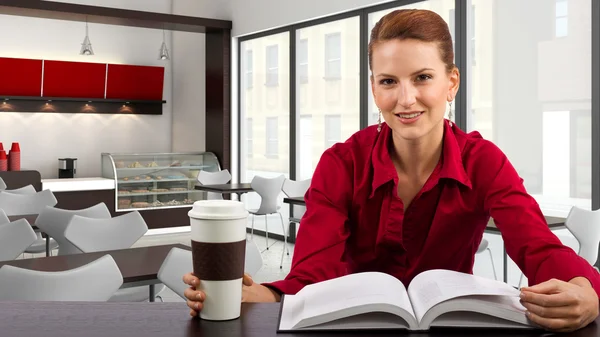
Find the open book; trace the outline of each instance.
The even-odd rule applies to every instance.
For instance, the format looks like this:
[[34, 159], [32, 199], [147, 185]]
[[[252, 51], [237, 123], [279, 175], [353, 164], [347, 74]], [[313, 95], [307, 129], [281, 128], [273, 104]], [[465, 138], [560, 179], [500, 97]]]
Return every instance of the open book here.
[[416, 276], [410, 284], [407, 290], [399, 280], [388, 274], [377, 272], [368, 272], [353, 274], [309, 285], [305, 287], [295, 295], [283, 295], [278, 331], [368, 329], [394, 329], [427, 330], [431, 327], [526, 328], [538, 327], [526, 318], [525, 309], [519, 302], [519, 291], [506, 283], [468, 274], [446, 270], [429, 270]]

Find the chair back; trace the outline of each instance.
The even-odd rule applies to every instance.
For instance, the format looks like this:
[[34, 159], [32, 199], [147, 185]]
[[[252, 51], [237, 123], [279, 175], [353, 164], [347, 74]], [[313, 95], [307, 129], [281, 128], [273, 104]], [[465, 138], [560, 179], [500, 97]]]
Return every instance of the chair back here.
[[[205, 185], [216, 185], [229, 183], [231, 179], [231, 173], [226, 169], [216, 172], [200, 171], [197, 178], [200, 184]], [[223, 198], [221, 193], [207, 192], [207, 200], [222, 200]]]
[[1, 192], [5, 193], [9, 193], [25, 195], [29, 195], [37, 193], [37, 192], [33, 186], [33, 185], [30, 184], [20, 188], [14, 189], [6, 189]]
[[284, 175], [273, 178], [267, 178], [259, 176], [256, 176], [252, 179], [251, 184], [252, 189], [260, 195], [261, 201], [259, 208], [254, 214], [261, 215], [276, 213], [277, 211], [278, 196], [282, 190], [283, 183], [285, 179]]
[[65, 238], [84, 253], [91, 252], [124, 249], [129, 248], [140, 238], [147, 232], [148, 228], [144, 220], [138, 211], [134, 211], [117, 217], [106, 219], [97, 219], [85, 217], [77, 215], [73, 216], [66, 229], [64, 234]]
[[579, 242], [580, 246], [578, 254], [592, 265], [595, 265], [598, 258], [598, 248], [600, 241], [600, 210], [592, 211], [582, 209], [574, 206], [570, 211], [565, 222], [567, 228]]
[[37, 218], [35, 223], [37, 227], [54, 239], [58, 244], [58, 255], [64, 255], [80, 253], [82, 252], [65, 238], [65, 231], [71, 220], [76, 215], [87, 218], [104, 219], [111, 219], [111, 214], [105, 203], [100, 203], [91, 207], [79, 210], [67, 210], [48, 206], [43, 209]]
[[3, 223], [0, 224], [0, 261], [4, 261], [13, 260], [23, 253], [24, 251], [36, 241], [37, 236], [31, 226], [26, 219], [21, 219], [16, 221]]
[[0, 176], [0, 191], [4, 190], [8, 187], [7, 186], [3, 179]]
[[32, 194], [24, 195], [4, 192], [0, 193], [0, 209], [3, 209], [8, 216], [31, 214], [38, 214], [47, 206], [55, 206], [57, 202], [56, 198], [50, 190], [45, 190]]
[[4, 211], [0, 208], [0, 224], [9, 223], [10, 221], [10, 220]]
[[[170, 289], [185, 300], [184, 292], [189, 286], [184, 283], [182, 279], [183, 275], [193, 271], [192, 251], [174, 247], [171, 249], [158, 272], [158, 279]], [[254, 277], [262, 266], [263, 262], [261, 254], [255, 242], [246, 240], [245, 272]]]
[[7, 301], [106, 301], [123, 285], [123, 277], [114, 259], [109, 254], [83, 266], [70, 270], [58, 272], [48, 272], [36, 271], [5, 265], [0, 268], [0, 300]]
[[306, 193], [311, 183], [311, 179], [308, 179], [300, 181], [296, 181], [289, 179], [285, 179], [283, 185], [282, 190], [286, 196], [291, 197], [303, 197]]

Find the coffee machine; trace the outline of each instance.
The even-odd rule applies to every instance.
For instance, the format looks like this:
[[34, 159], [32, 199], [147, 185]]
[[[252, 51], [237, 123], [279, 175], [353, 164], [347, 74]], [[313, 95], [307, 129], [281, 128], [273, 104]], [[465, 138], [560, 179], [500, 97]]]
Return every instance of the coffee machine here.
[[74, 178], [76, 173], [77, 162], [77, 158], [59, 158], [58, 173], [58, 177], [61, 178]]

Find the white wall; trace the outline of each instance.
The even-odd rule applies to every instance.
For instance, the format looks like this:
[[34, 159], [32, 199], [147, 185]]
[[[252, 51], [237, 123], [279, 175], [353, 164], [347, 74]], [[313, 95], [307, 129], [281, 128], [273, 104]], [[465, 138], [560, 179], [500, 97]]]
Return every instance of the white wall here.
[[257, 32], [291, 24], [314, 19], [359, 8], [371, 6], [390, 1], [388, 0], [308, 0], [298, 1], [266, 0], [231, 0], [231, 6], [233, 26], [233, 36], [239, 36]]
[[[206, 100], [205, 93], [205, 34], [181, 32], [173, 32], [172, 48], [171, 53], [174, 66], [173, 71], [173, 123], [172, 148], [174, 152], [205, 151], [205, 104]], [[230, 20], [229, 0], [209, 1], [173, 0], [173, 14], [218, 19]]]
[[[57, 177], [58, 157], [78, 157], [78, 177], [97, 176], [101, 175], [100, 152], [171, 152], [171, 125], [172, 111], [171, 63], [157, 60], [159, 48], [162, 41], [162, 31], [129, 27], [89, 24], [89, 34], [96, 56], [87, 57], [78, 55], [85, 33], [84, 23], [11, 16], [0, 16], [0, 32], [3, 32], [0, 57], [11, 57], [73, 61], [165, 66], [164, 98], [167, 102], [163, 107], [163, 115], [157, 116], [59, 114], [24, 113], [0, 113], [0, 139], [6, 149], [10, 147], [10, 142], [19, 141], [22, 153], [21, 163], [22, 169], [36, 169], [46, 178]], [[172, 0], [101, 0], [73, 1], [61, 0], [68, 2], [170, 13]]]

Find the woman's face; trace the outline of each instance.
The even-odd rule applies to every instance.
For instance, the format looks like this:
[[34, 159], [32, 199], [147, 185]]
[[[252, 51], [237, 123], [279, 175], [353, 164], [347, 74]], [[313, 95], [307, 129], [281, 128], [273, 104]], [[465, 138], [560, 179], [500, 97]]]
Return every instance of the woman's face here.
[[376, 103], [382, 113], [384, 120], [397, 136], [407, 140], [417, 140], [428, 135], [435, 128], [443, 122], [448, 102], [453, 100], [458, 89], [459, 81], [459, 74], [456, 68], [448, 74], [445, 64], [441, 58], [437, 43], [409, 39], [403, 40], [395, 39], [377, 43], [372, 50], [372, 74], [371, 78], [373, 95]]

